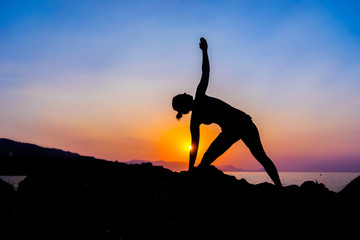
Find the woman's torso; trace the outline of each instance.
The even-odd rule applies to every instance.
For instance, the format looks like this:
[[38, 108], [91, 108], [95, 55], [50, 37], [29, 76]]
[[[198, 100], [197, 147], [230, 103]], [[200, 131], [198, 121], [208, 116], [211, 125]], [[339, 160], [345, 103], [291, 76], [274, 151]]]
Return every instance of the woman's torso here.
[[215, 123], [219, 125], [223, 129], [221, 130], [231, 129], [235, 127], [239, 127], [240, 123], [247, 120], [251, 120], [251, 117], [242, 111], [231, 106], [223, 101], [216, 98], [211, 97], [204, 95], [205, 96], [198, 97], [194, 99], [194, 102], [191, 119], [199, 124], [210, 124]]

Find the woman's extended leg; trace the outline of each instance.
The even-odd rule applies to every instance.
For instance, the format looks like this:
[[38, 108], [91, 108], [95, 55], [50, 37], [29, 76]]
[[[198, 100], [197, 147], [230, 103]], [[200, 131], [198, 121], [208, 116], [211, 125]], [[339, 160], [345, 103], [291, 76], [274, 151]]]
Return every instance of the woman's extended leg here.
[[204, 167], [208, 166], [212, 163], [220, 156], [226, 151], [236, 142], [240, 139], [240, 138], [226, 134], [225, 135], [222, 131], [215, 140], [214, 140], [205, 153], [198, 167]]
[[260, 163], [264, 168], [267, 173], [275, 184], [277, 186], [282, 186], [278, 173], [278, 172], [274, 164], [271, 160], [266, 154], [263, 148], [258, 130], [255, 124], [251, 123], [247, 130], [247, 133], [242, 139], [245, 144], [250, 150], [252, 154]]

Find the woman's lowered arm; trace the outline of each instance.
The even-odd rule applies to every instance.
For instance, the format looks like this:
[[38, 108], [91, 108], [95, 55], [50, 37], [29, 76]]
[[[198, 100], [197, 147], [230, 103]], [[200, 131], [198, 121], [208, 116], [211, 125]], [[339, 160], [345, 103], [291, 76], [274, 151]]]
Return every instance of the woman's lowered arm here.
[[199, 126], [200, 125], [192, 123], [190, 126], [190, 128], [192, 140], [190, 152], [189, 161], [189, 171], [193, 169], [196, 159], [198, 150], [199, 142], [199, 137], [200, 133]]
[[195, 98], [200, 96], [205, 95], [208, 85], [209, 80], [210, 68], [209, 60], [207, 50], [208, 46], [206, 41], [203, 37], [202, 39], [201, 37], [199, 46], [202, 51], [203, 56], [202, 65], [202, 76], [199, 84], [197, 88]]

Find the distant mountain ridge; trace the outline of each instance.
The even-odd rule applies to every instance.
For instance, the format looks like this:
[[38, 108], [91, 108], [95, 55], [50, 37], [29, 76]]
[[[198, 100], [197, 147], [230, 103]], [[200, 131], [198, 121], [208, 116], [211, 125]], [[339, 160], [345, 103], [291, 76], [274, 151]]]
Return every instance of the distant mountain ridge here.
[[[21, 173], [16, 173], [16, 169], [21, 169], [20, 172], [26, 172], [43, 166], [64, 165], [71, 167], [71, 164], [78, 164], [82, 163], [86, 165], [86, 161], [104, 161], [97, 158], [81, 156], [80, 154], [53, 148], [48, 148], [29, 143], [24, 143], [4, 138], [0, 138], [0, 174], [6, 172], [6, 174], [12, 174], [17, 175]], [[148, 162], [155, 166], [162, 166], [173, 171], [186, 171], [188, 168], [188, 163], [184, 162], [169, 162], [161, 160], [156, 161], [138, 160], [132, 160], [123, 163], [130, 164], [139, 164]], [[252, 171], [250, 170], [246, 170], [229, 165], [216, 165], [217, 168], [225, 172], [233, 172]], [[264, 171], [262, 170], [254, 170], [257, 171]]]
[[52, 158], [65, 159], [73, 157], [77, 157], [80, 156], [79, 154], [61, 150], [59, 149], [42, 147], [34, 144], [26, 143], [19, 142], [4, 138], [0, 138], [0, 156], [6, 156], [29, 157], [33, 157]]
[[9, 139], [1, 138], [0, 141], [0, 175], [27, 175], [36, 172], [48, 172], [63, 171], [69, 169], [82, 169], [95, 168], [100, 165], [104, 164], [105, 160], [97, 159], [90, 157], [82, 156], [78, 154], [53, 148], [46, 148], [33, 144], [17, 142]]

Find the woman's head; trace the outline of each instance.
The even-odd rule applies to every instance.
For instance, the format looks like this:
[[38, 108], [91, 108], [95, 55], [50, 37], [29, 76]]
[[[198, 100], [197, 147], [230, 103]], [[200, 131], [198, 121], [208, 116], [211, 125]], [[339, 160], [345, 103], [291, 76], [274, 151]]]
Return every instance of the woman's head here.
[[183, 114], [187, 114], [188, 113], [192, 110], [193, 98], [192, 96], [185, 93], [184, 94], [180, 94], [174, 97], [172, 101], [172, 106], [174, 110], [178, 112], [178, 113], [176, 116], [177, 120], [181, 118]]

